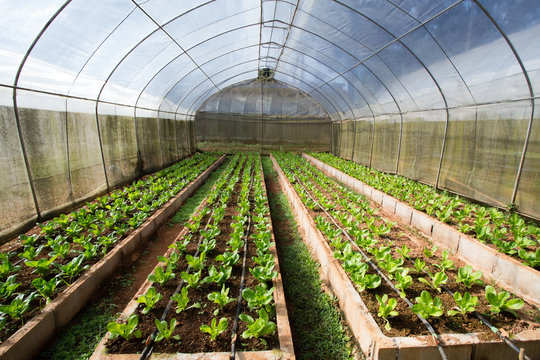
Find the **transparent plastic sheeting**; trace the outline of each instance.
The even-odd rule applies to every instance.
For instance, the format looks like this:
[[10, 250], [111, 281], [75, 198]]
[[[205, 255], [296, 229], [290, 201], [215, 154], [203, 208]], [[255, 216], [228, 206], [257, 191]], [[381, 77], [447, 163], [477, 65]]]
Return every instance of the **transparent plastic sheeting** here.
[[[0, 0], [0, 93], [1, 141], [0, 232], [47, 212], [96, 193], [143, 172], [154, 170], [194, 149], [195, 126], [208, 139], [213, 137], [245, 142], [307, 144], [324, 149], [323, 141], [344, 157], [391, 172], [398, 173], [500, 206], [515, 202], [520, 212], [540, 219], [540, 160], [537, 100], [540, 87], [540, 0], [107, 0]], [[246, 81], [256, 79], [261, 68], [272, 69], [273, 79], [312, 97], [332, 123], [317, 117], [308, 118], [302, 106], [291, 109], [263, 101], [263, 107], [277, 106], [273, 113], [243, 111], [198, 111], [214, 95]], [[214, 114], [221, 119], [212, 126], [202, 114]], [[236, 114], [253, 120], [250, 126]], [[195, 114], [202, 123], [193, 125]]]
[[330, 118], [320, 104], [307, 94], [278, 81], [266, 81], [250, 80], [228, 88], [210, 97], [200, 108], [196, 114], [195, 119], [196, 140], [199, 148], [212, 149], [227, 149], [231, 144], [243, 144], [255, 149], [264, 150], [275, 149], [303, 151], [307, 150], [320, 151], [328, 151], [330, 144]]

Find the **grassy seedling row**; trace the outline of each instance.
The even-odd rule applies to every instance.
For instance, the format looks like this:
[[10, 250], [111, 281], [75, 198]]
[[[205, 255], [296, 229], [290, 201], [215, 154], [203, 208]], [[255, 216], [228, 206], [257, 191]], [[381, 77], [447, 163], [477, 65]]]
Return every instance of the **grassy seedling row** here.
[[[242, 277], [244, 255], [246, 263], [243, 295], [239, 320], [237, 349], [255, 350], [278, 347], [272, 281], [278, 274], [274, 270], [274, 259], [269, 250], [272, 245], [269, 224], [269, 213], [266, 195], [262, 186], [262, 174], [259, 154], [244, 155], [236, 155], [208, 195], [200, 211], [191, 217], [186, 225], [187, 231], [180, 240], [171, 245], [172, 251], [169, 257], [160, 257], [161, 265], [147, 279], [154, 284], [136, 300], [140, 305], [128, 319], [122, 319], [107, 326], [111, 334], [107, 347], [112, 353], [132, 353], [144, 351], [146, 341], [156, 329], [153, 353], [182, 353], [230, 351], [233, 326], [235, 322]], [[172, 305], [170, 312], [163, 312], [170, 301]]]
[[540, 229], [535, 222], [525, 220], [515, 212], [503, 211], [496, 208], [472, 203], [463, 197], [446, 192], [401, 176], [384, 173], [357, 163], [339, 158], [327, 153], [312, 153], [310, 155], [367, 184], [413, 206], [416, 209], [435, 217], [457, 229], [461, 232], [476, 238], [480, 242], [492, 245], [499, 251], [514, 257], [530, 267], [540, 269]]
[[139, 226], [151, 215], [179, 192], [218, 159], [219, 153], [198, 153], [146, 178], [88, 203], [78, 210], [66, 215], [61, 215], [45, 223], [39, 224], [40, 232], [31, 235], [25, 234], [18, 237], [10, 247], [12, 251], [0, 253], [0, 340], [4, 341], [29, 319], [40, 312], [42, 308], [76, 280], [93, 264], [102, 258], [122, 239]]
[[[334, 256], [340, 263], [383, 331], [389, 336], [403, 336], [427, 334], [427, 330], [415, 313], [429, 321], [438, 333], [461, 333], [480, 332], [489, 333], [489, 329], [476, 318], [473, 312], [485, 313], [493, 325], [510, 333], [538, 327], [539, 314], [537, 309], [512, 296], [506, 292], [485, 284], [481, 273], [476, 271], [469, 265], [458, 266], [447, 251], [440, 252], [406, 229], [378, 215], [376, 210], [360, 195], [341, 185], [321, 172], [300, 156], [284, 153], [276, 153], [275, 157], [312, 216], [334, 252]], [[360, 248], [394, 285], [399, 294], [381, 278], [380, 274], [367, 265], [367, 260], [360, 253]], [[343, 229], [353, 240], [353, 244], [344, 236]], [[321, 210], [315, 201], [323, 207], [329, 214]], [[407, 305], [405, 298], [411, 302], [412, 309]], [[446, 289], [450, 290], [454, 295], [449, 294]]]

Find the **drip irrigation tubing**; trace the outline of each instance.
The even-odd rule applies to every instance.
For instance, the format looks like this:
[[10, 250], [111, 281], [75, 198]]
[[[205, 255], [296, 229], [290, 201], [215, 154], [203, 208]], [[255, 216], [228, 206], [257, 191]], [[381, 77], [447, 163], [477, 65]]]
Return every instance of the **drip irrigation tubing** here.
[[[305, 187], [300, 180], [295, 174], [292, 174], [298, 183], [308, 195], [317, 206], [331, 219], [335, 226], [339, 228], [347, 238], [351, 244], [364, 258], [369, 265], [374, 269], [397, 294], [401, 295], [401, 293], [395, 286], [392, 282], [371, 260], [359, 247], [354, 241], [351, 237], [346, 230], [341, 227], [322, 205], [319, 204]], [[423, 317], [418, 314], [416, 314], [421, 321], [431, 334], [437, 346], [439, 352], [443, 360], [448, 360], [437, 334], [431, 325]], [[413, 304], [406, 298], [403, 298], [409, 307], [412, 308]]]
[[[310, 197], [315, 204], [321, 208], [332, 221], [345, 235], [351, 243], [362, 255], [367, 261], [385, 280], [398, 294], [401, 294], [397, 288], [396, 289], [388, 278], [379, 270], [363, 252], [352, 239], [350, 236], [334, 219], [312, 196], [295, 174], [292, 174], [299, 184]], [[519, 359], [532, 360], [530, 357], [525, 354], [524, 349], [519, 347], [515, 344], [497, 328], [490, 323], [484, 316], [476, 311], [472, 313], [496, 335], [514, 351], [519, 354]], [[452, 296], [455, 294], [446, 286], [442, 285], [441, 287]], [[410, 307], [412, 307], [412, 303], [406, 298], [402, 298], [407, 302]], [[418, 316], [421, 320], [424, 318]]]
[[[237, 302], [237, 307], [236, 311], [235, 318], [233, 325], [231, 341], [231, 351], [230, 360], [235, 360], [236, 352], [236, 346], [237, 334], [238, 322], [242, 307], [241, 305], [242, 299], [242, 292], [244, 288], [245, 280], [245, 272], [246, 266], [247, 250], [248, 238], [250, 233], [252, 216], [248, 216], [248, 225], [246, 233], [245, 232], [244, 243], [242, 269], [241, 280], [239, 294]], [[253, 165], [251, 176], [251, 181], [249, 189], [250, 194], [253, 186], [254, 178], [254, 167]]]
[[[152, 353], [153, 349], [153, 345], [156, 337], [158, 333], [157, 327], [147, 339], [145, 343], [145, 347], [139, 359], [142, 360], [146, 360]], [[168, 303], [160, 319], [161, 322], [166, 318], [171, 308], [174, 301], [173, 300], [174, 295], [180, 292], [185, 282], [182, 278], [178, 285], [173, 294], [170, 298]], [[213, 218], [212, 216], [215, 210], [216, 206], [215, 206], [210, 214], [207, 222], [204, 228], [205, 231], [209, 227], [210, 222]], [[197, 249], [194, 257], [198, 257], [200, 250], [199, 248], [203, 238], [201, 234], [197, 243]], [[185, 270], [189, 274], [190, 266]], [[230, 177], [233, 171], [227, 176]], [[236, 162], [235, 165], [236, 168]]]

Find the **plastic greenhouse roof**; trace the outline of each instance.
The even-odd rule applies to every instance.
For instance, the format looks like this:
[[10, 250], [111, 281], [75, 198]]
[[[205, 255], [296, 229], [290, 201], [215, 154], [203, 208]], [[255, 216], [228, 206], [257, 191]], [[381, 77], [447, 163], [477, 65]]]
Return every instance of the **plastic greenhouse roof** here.
[[[274, 69], [274, 79], [307, 93], [319, 102], [335, 121], [432, 110], [442, 110], [502, 102], [531, 101], [531, 120], [534, 115], [534, 99], [540, 86], [540, 0], [367, 0], [223, 0], [205, 1], [183, 0], [71, 0], [0, 0], [2, 19], [0, 23], [0, 104], [18, 107], [36, 107], [57, 110], [133, 113], [134, 107], [138, 111], [182, 118], [191, 118], [202, 104], [214, 94], [234, 84], [256, 78], [260, 68]], [[97, 101], [95, 109], [84, 101], [70, 101], [66, 99]]]

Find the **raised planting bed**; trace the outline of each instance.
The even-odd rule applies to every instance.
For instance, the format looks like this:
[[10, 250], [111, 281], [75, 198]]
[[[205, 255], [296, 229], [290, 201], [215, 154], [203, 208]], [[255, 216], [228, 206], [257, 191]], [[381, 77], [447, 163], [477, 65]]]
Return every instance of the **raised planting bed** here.
[[77, 211], [54, 219], [45, 224], [41, 224], [39, 230], [23, 235], [3, 247], [1, 267], [4, 271], [0, 286], [2, 297], [0, 312], [3, 316], [2, 341], [0, 348], [0, 359], [30, 359], [37, 355], [89, 300], [94, 293], [109, 279], [120, 266], [131, 263], [131, 254], [160, 227], [226, 158], [215, 154], [197, 154], [155, 174], [111, 194], [100, 198]]
[[275, 167], [308, 246], [321, 265], [321, 272], [337, 297], [355, 337], [368, 358], [385, 359], [439, 358], [458, 359], [478, 359], [491, 358], [497, 353], [497, 359], [516, 359], [518, 350], [523, 349], [526, 360], [540, 357], [540, 314], [538, 308], [498, 288], [493, 288], [480, 273], [445, 250], [441, 251], [426, 238], [379, 214], [370, 202], [326, 175], [300, 156], [276, 152]]
[[[302, 155], [326, 174], [338, 180], [367, 197], [375, 203], [383, 208], [386, 213], [399, 217], [402, 223], [413, 226], [427, 236], [432, 238], [437, 245], [449, 250], [467, 262], [473, 264], [493, 281], [504, 288], [517, 294], [530, 302], [540, 306], [540, 271], [521, 262], [517, 259], [501, 252], [493, 245], [483, 243], [473, 236], [462, 233], [455, 225], [455, 220], [451, 217], [447, 219], [447, 224], [389, 195], [378, 190], [343, 172], [307, 154]], [[505, 219], [519, 220], [521, 225], [510, 225], [506, 222], [498, 224], [503, 229], [514, 229], [510, 232], [519, 239], [529, 236], [533, 242], [537, 239], [534, 233], [538, 230], [534, 225], [530, 225], [527, 231], [524, 227], [525, 222], [515, 214]], [[478, 212], [485, 207], [475, 205], [476, 211], [460, 221], [468, 224], [479, 221]], [[472, 204], [466, 205], [462, 203], [455, 207], [452, 213], [459, 213], [466, 206], [474, 207]], [[494, 224], [485, 224], [487, 230], [477, 230], [491, 235]], [[491, 209], [486, 214], [498, 214], [502, 214], [496, 209]], [[540, 253], [538, 246], [531, 245], [533, 249], [528, 251]], [[452, 201], [446, 199], [448, 209], [453, 209]], [[320, 154], [326, 160], [332, 159], [326, 154]], [[507, 235], [507, 230], [500, 231]], [[422, 193], [416, 193], [416, 198]], [[336, 159], [337, 164], [342, 162]], [[504, 240], [508, 243], [509, 239]]]
[[142, 355], [155, 359], [227, 359], [231, 357], [257, 359], [294, 359], [294, 355], [283, 290], [259, 154], [235, 155], [228, 167], [167, 252], [120, 316], [117, 321], [108, 325], [108, 332], [93, 354], [92, 359], [139, 359]]
[[[318, 160], [322, 166], [327, 165], [339, 171], [339, 173], [357, 179], [367, 186], [366, 191], [378, 190], [381, 194], [376, 194], [379, 199], [383, 193], [394, 197], [408, 204], [415, 209], [428, 215], [436, 218], [454, 228], [457, 232], [486, 245], [495, 250], [508, 255], [527, 266], [540, 270], [540, 228], [536, 222], [524, 218], [515, 213], [511, 213], [489, 206], [471, 203], [467, 198], [451, 194], [446, 191], [438, 190], [432, 186], [420, 183], [402, 176], [389, 174], [361, 165], [352, 161], [342, 159], [327, 153], [312, 153], [306, 156], [311, 161]], [[425, 224], [425, 230], [429, 232], [429, 224]]]

